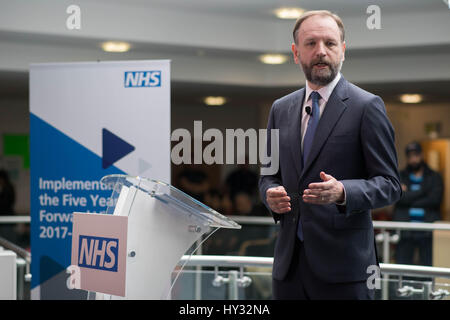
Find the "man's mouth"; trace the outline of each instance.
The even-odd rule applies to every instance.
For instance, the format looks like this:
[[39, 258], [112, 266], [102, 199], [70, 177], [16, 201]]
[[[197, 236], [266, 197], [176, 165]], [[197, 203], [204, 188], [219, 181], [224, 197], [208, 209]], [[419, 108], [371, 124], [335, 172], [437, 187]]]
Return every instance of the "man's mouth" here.
[[314, 64], [314, 67], [321, 68], [329, 67], [328, 66], [328, 64], [326, 63], [318, 63]]

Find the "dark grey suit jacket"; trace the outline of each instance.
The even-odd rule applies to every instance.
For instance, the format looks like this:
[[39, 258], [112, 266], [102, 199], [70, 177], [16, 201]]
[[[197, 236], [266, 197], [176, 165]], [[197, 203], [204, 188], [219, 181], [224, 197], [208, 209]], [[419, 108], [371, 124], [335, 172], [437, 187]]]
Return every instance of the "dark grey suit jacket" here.
[[[275, 101], [271, 109], [268, 121], [268, 151], [269, 155], [271, 139], [270, 129], [279, 129], [279, 169], [277, 173], [260, 177], [259, 187], [262, 200], [270, 210], [266, 202], [266, 192], [268, 188], [283, 185], [291, 197], [291, 212], [284, 214], [272, 213], [275, 220], [281, 223], [274, 254], [273, 278], [283, 280], [288, 271], [293, 253], [298, 222], [300, 218], [303, 226], [305, 255], [311, 268], [323, 281], [331, 283], [361, 281], [368, 278], [367, 266], [377, 264], [373, 228], [370, 209], [386, 206], [398, 200], [401, 196], [396, 149], [394, 143], [394, 131], [388, 118], [382, 99], [350, 83], [342, 77], [330, 96], [317, 128], [310, 155], [302, 168], [301, 137], [301, 113], [305, 92], [304, 88], [294, 92]], [[320, 171], [324, 171], [343, 183], [346, 191], [346, 205], [314, 205], [303, 202], [301, 196], [310, 182], [321, 182]]]

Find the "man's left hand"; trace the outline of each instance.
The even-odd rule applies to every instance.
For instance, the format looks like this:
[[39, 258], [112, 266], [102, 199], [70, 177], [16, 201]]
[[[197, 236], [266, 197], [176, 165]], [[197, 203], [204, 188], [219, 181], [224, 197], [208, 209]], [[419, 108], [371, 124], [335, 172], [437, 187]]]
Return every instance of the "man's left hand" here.
[[302, 197], [304, 202], [312, 204], [323, 204], [340, 203], [344, 201], [344, 188], [342, 183], [334, 178], [333, 176], [329, 175], [322, 171], [320, 173], [320, 177], [324, 182], [312, 183], [308, 184], [308, 189], [305, 189]]

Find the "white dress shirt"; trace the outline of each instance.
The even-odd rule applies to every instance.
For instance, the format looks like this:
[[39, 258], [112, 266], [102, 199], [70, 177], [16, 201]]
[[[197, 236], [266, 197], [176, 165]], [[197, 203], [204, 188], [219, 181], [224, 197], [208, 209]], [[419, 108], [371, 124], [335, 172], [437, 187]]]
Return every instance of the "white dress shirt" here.
[[[306, 111], [306, 106], [312, 107], [312, 100], [310, 96], [311, 92], [316, 91], [320, 94], [319, 104], [320, 116], [322, 115], [328, 101], [335, 87], [339, 81], [342, 75], [339, 72], [334, 79], [327, 85], [323, 87], [318, 90], [314, 90], [310, 88], [308, 82], [306, 82], [306, 86], [305, 99], [303, 104], [301, 126], [301, 138], [302, 136], [301, 145], [301, 149], [303, 153], [303, 142], [309, 120], [311, 117]], [[344, 201], [336, 204], [340, 205], [346, 205], [346, 192], [344, 187]]]
[[[301, 145], [301, 149], [303, 153], [303, 143], [304, 137], [306, 133], [307, 126], [310, 116], [306, 111], [306, 106], [312, 107], [312, 100], [310, 97], [311, 92], [315, 91], [309, 87], [308, 81], [306, 82], [306, 86], [305, 99], [303, 105], [301, 125], [301, 138], [302, 136]], [[319, 105], [320, 112], [320, 116], [322, 115], [330, 96], [341, 77], [341, 75], [339, 72], [334, 79], [327, 85], [323, 87], [318, 90], [315, 90], [320, 94]]]

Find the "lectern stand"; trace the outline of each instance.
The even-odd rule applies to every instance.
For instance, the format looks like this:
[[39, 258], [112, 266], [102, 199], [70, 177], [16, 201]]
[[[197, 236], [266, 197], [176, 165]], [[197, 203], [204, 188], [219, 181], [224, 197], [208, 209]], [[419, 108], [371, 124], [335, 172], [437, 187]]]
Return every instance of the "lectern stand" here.
[[124, 175], [108, 175], [101, 180], [103, 184], [113, 189], [112, 195], [108, 202], [107, 214], [128, 216], [126, 271], [126, 290], [125, 297], [112, 296], [97, 294], [96, 298], [113, 299], [165, 299], [170, 298], [170, 292], [171, 274], [181, 258], [192, 245], [206, 233], [210, 232], [214, 228], [225, 228], [238, 229], [242, 227], [238, 224], [172, 186], [163, 182], [143, 178]]

